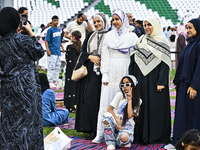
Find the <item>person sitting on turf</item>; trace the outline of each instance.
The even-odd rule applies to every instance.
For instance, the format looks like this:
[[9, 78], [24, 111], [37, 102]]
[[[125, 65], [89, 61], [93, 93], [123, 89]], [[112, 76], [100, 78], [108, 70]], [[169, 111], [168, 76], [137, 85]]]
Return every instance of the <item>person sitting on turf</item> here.
[[67, 109], [57, 110], [56, 107], [56, 102], [55, 95], [54, 91], [49, 88], [49, 83], [46, 74], [42, 73], [39, 73], [40, 85], [41, 85], [42, 101], [43, 119], [43, 125], [44, 127], [51, 126], [55, 126], [60, 125], [64, 123], [67, 123], [69, 119], [69, 111]]
[[107, 149], [115, 149], [115, 145], [122, 147], [130, 147], [132, 142], [133, 142], [134, 136], [134, 131], [135, 125], [137, 122], [134, 117], [139, 117], [140, 106], [142, 102], [139, 95], [137, 83], [138, 83], [137, 79], [133, 76], [132, 75], [128, 75], [123, 77], [120, 83], [120, 88], [121, 92], [118, 92], [111, 103], [110, 104], [107, 110], [104, 114], [103, 116], [104, 116], [103, 120], [102, 120], [104, 128], [104, 139], [107, 145], [108, 145]]

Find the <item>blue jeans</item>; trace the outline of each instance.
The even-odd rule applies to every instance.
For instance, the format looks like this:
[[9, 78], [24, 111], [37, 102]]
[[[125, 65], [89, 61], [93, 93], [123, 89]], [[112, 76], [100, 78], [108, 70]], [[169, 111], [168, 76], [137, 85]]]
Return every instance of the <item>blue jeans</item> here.
[[[127, 122], [123, 125], [121, 126], [122, 128], [119, 132], [116, 128], [116, 124], [112, 117], [106, 117], [102, 120], [104, 121], [102, 122], [106, 121], [110, 124], [109, 125], [105, 125], [103, 122], [104, 127], [103, 135], [104, 133], [104, 139], [107, 145], [117, 145], [121, 147], [123, 147], [128, 144], [133, 142], [134, 136], [133, 138], [134, 132], [134, 126], [133, 126], [129, 123]], [[122, 134], [126, 136], [127, 136], [128, 140], [129, 141], [123, 142], [120, 138], [120, 137]]]
[[60, 56], [56, 55], [51, 55], [47, 57], [48, 62], [48, 66], [47, 73], [48, 79], [50, 83], [54, 82], [58, 82], [57, 81], [59, 77], [60, 66], [61, 66]]

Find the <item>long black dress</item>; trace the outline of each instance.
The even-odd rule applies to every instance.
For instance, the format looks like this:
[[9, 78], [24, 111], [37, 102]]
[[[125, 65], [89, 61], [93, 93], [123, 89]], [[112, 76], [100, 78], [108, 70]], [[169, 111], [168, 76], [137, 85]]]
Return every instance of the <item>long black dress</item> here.
[[96, 132], [97, 126], [97, 119], [99, 107], [100, 100], [101, 84], [101, 74], [99, 75], [95, 75], [97, 74], [93, 71], [93, 67], [94, 63], [87, 59], [89, 55], [87, 52], [87, 46], [88, 40], [91, 35], [94, 32], [91, 32], [85, 40], [83, 44], [82, 49], [83, 53], [80, 59], [80, 62], [87, 67], [88, 73], [88, 75], [80, 80], [79, 82], [78, 80], [77, 95], [77, 106], [76, 117], [75, 128], [77, 131], [88, 132]]
[[67, 47], [66, 56], [67, 68], [66, 66], [65, 80], [64, 97], [64, 104], [66, 108], [70, 111], [75, 110], [74, 105], [76, 105], [76, 92], [77, 82], [76, 82], [72, 80], [71, 79], [72, 73], [76, 63], [78, 56], [78, 55], [75, 51], [75, 49], [71, 46], [73, 45], [68, 45]]
[[[140, 91], [140, 95], [142, 100], [141, 111], [139, 122], [135, 131], [134, 143], [144, 144], [149, 145], [147, 144], [170, 143], [171, 123], [170, 109], [169, 86], [168, 76], [169, 72], [169, 67], [163, 62], [162, 62], [147, 75], [145, 77], [140, 70], [134, 59], [134, 55], [131, 56], [131, 61], [129, 69], [129, 74], [133, 75], [137, 78]], [[157, 92], [157, 85], [164, 85], [165, 87], [161, 92]]]
[[[197, 35], [191, 38], [188, 42], [188, 43], [181, 53], [178, 64], [175, 77], [173, 81], [177, 88], [176, 89], [177, 94], [176, 97], [175, 114], [173, 131], [174, 131], [172, 144], [176, 144], [180, 139], [185, 132], [192, 129], [196, 129], [200, 132], [200, 92], [199, 94], [200, 88], [200, 20], [198, 19], [194, 19], [190, 21], [194, 26], [197, 32]], [[189, 98], [190, 93], [186, 93], [189, 87], [192, 87], [196, 89], [197, 93], [197, 94], [194, 99]]]
[[2, 72], [0, 75], [1, 83], [1, 102], [0, 100], [1, 108], [1, 114], [0, 147], [1, 150], [12, 150], [16, 149], [25, 150], [31, 149], [36, 150], [43, 150], [43, 140], [42, 107], [41, 88], [39, 82], [38, 72], [36, 68], [35, 62], [39, 59], [44, 55], [44, 51], [39, 43], [34, 36], [30, 38], [26, 35], [21, 35], [17, 33], [9, 33], [1, 37], [0, 35], [0, 65]]

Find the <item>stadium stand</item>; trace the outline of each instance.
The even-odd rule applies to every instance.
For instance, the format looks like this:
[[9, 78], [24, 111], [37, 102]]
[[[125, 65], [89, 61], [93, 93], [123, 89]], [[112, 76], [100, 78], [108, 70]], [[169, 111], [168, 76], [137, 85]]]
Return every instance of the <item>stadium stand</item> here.
[[[93, 7], [89, 7], [95, 0], [14, 0], [14, 7], [17, 9], [22, 6], [28, 7], [29, 11], [29, 18], [33, 26], [38, 27], [42, 24], [46, 24], [51, 21], [51, 17], [54, 15], [59, 15], [60, 24], [65, 24], [69, 23], [70, 19], [76, 16], [80, 12], [84, 12], [90, 19], [96, 12], [103, 12], [109, 16], [107, 17], [111, 17], [111, 13], [113, 10], [120, 9], [125, 10], [123, 11], [132, 13], [134, 18], [142, 20], [147, 16], [155, 16], [159, 18], [163, 27], [179, 25], [181, 20], [178, 20], [178, 13], [183, 17], [188, 14], [186, 10], [190, 10], [192, 16], [193, 15], [199, 13], [200, 4], [200, 0], [101, 0]], [[83, 11], [86, 9], [87, 7], [87, 11]]]

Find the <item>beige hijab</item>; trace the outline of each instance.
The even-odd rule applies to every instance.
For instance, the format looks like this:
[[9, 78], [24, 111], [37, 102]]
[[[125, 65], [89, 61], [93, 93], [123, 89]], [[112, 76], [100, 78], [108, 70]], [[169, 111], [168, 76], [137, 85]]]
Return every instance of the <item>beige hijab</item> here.
[[171, 65], [170, 50], [169, 43], [163, 32], [163, 30], [160, 22], [157, 18], [153, 17], [151, 17], [146, 19], [143, 21], [148, 21], [153, 27], [154, 28], [152, 33], [149, 35], [144, 35], [139, 38], [132, 54], [134, 53], [135, 55], [134, 60], [135, 58], [135, 61], [139, 67], [143, 75], [145, 76], [151, 72], [155, 67], [161, 63], [161, 61], [162, 61], [168, 65], [171, 70]]
[[[103, 29], [99, 31], [98, 30], [93, 33], [92, 34], [89, 39], [87, 45], [87, 52], [93, 55], [101, 56], [101, 54], [103, 43], [105, 36], [105, 35], [108, 31], [110, 22], [109, 21], [107, 17], [106, 17], [104, 13], [97, 13], [94, 17], [94, 18], [97, 17], [103, 22]], [[100, 75], [100, 66], [96, 66], [94, 63], [93, 71], [98, 75]]]

